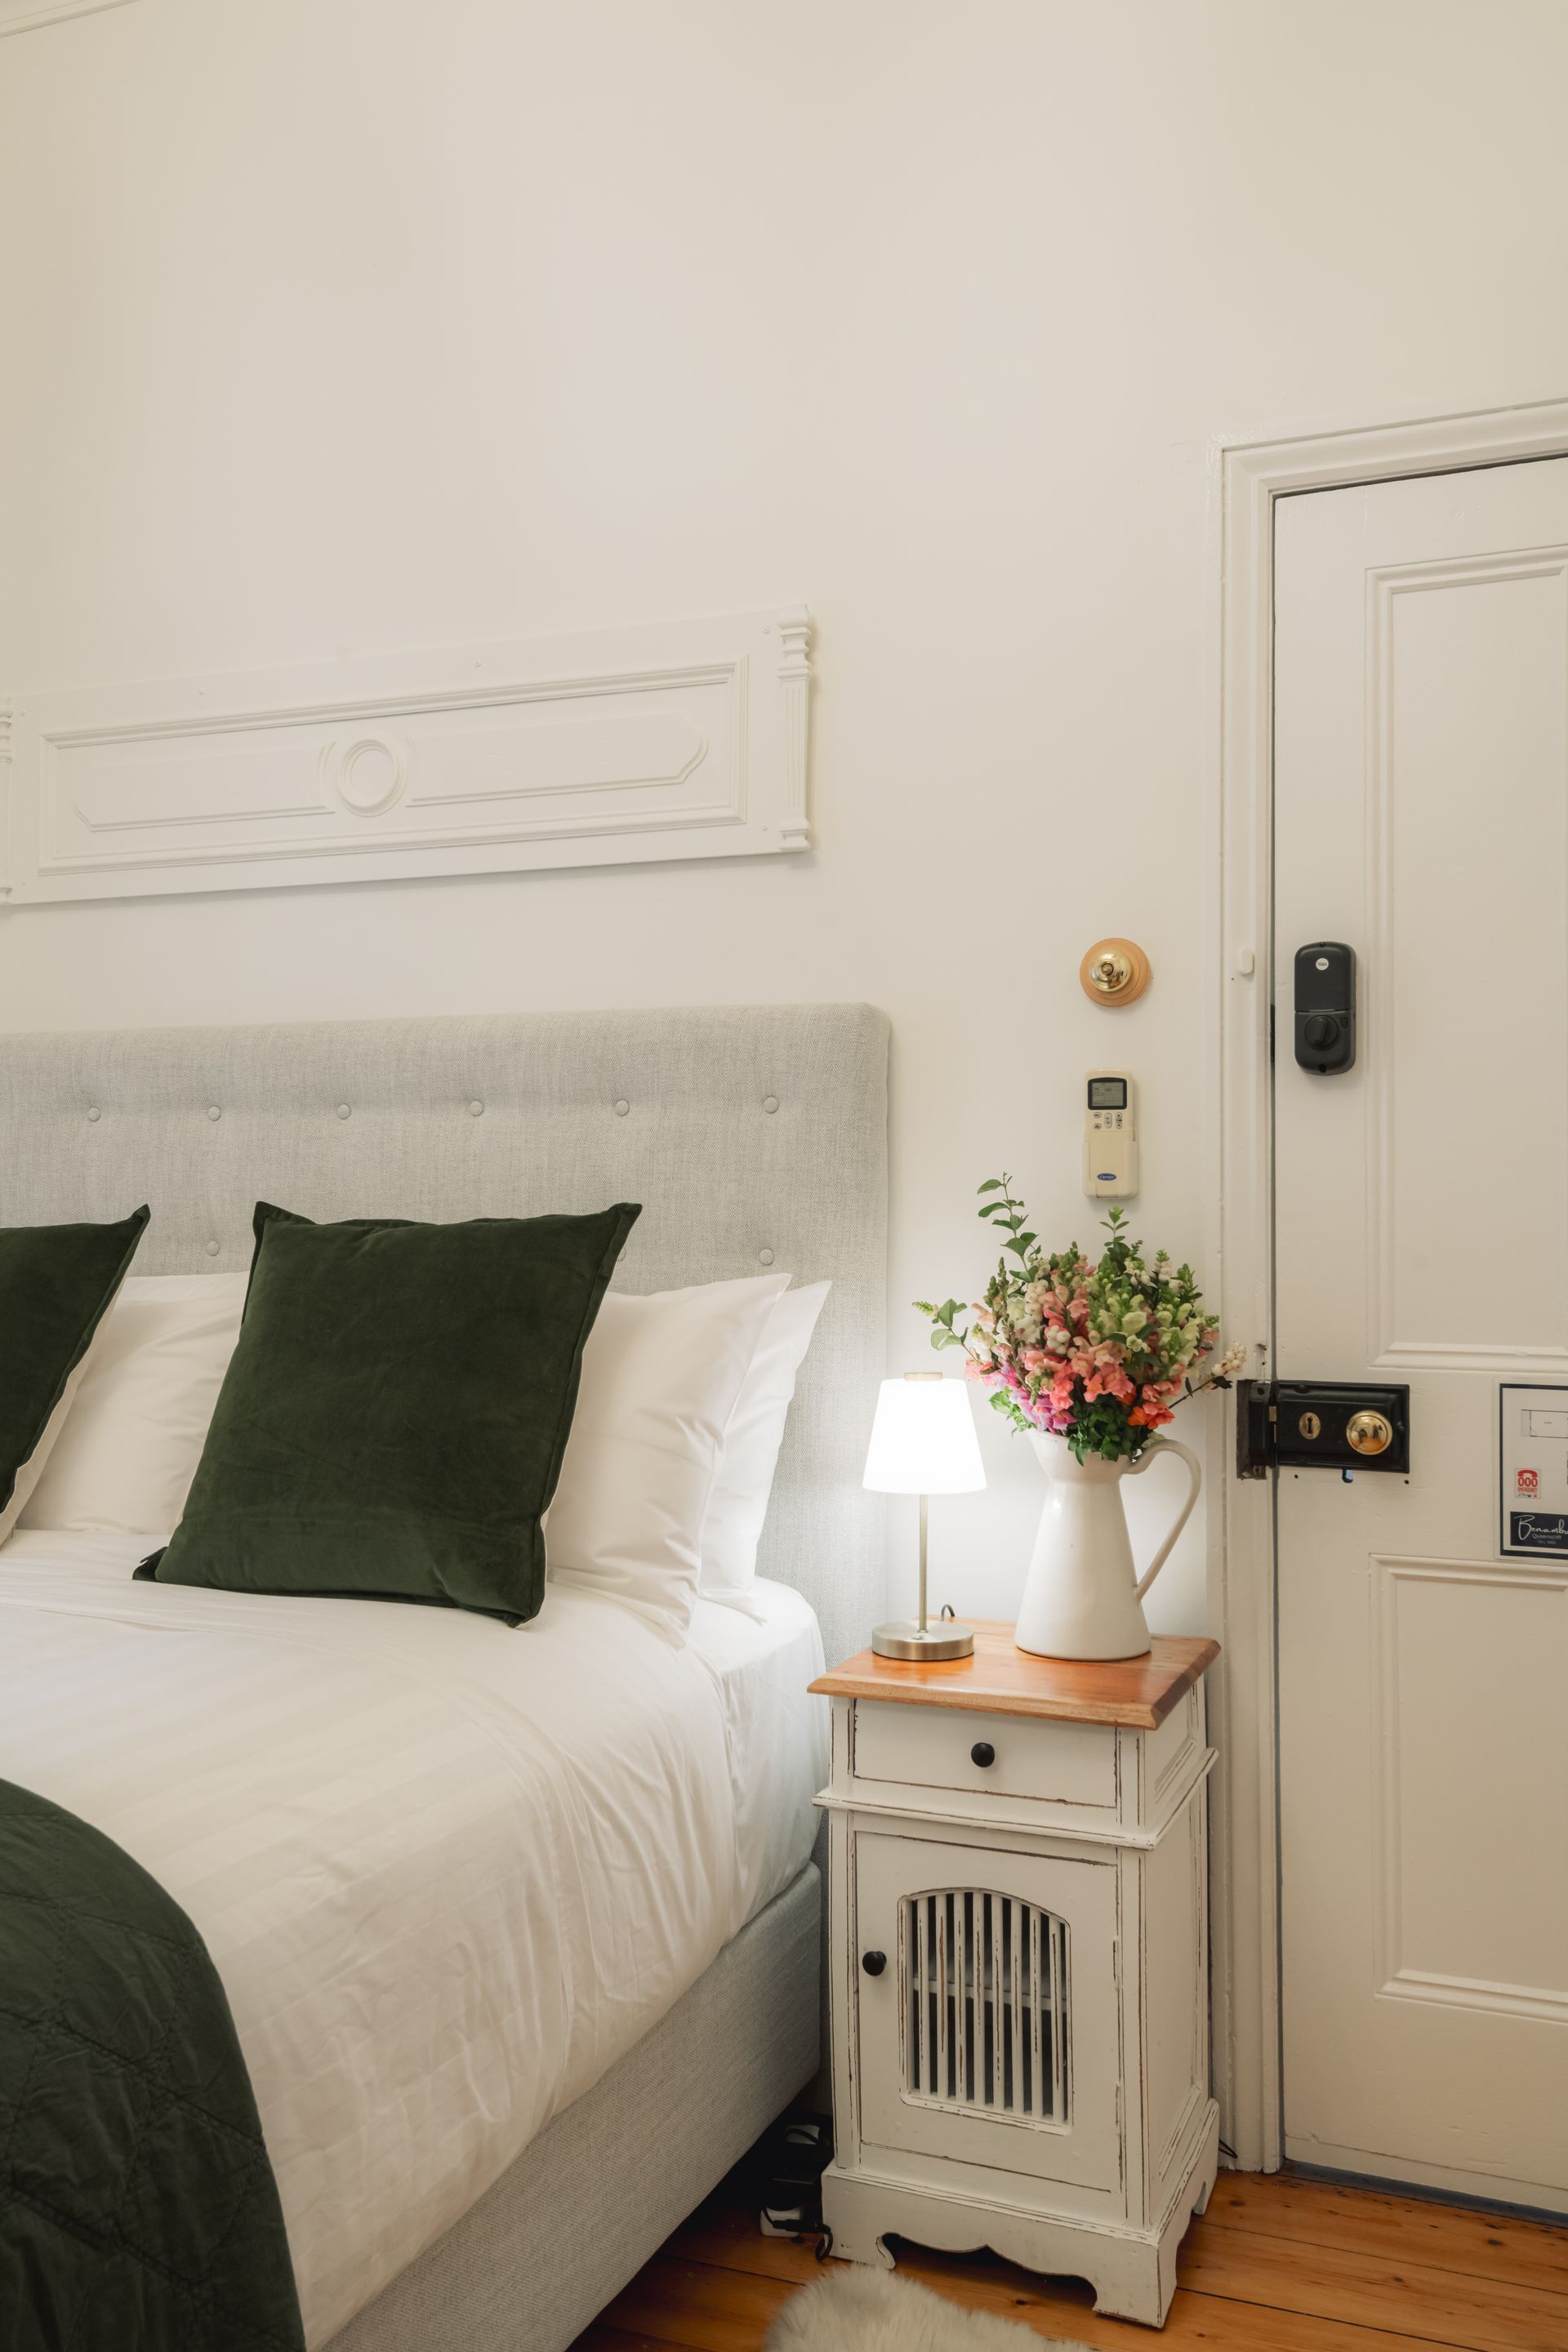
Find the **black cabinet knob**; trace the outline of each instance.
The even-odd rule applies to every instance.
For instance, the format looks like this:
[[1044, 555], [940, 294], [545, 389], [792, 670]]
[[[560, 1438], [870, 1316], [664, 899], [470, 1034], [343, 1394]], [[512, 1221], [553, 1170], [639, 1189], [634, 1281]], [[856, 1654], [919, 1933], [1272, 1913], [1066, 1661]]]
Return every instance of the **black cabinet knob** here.
[[861, 1964], [864, 1972], [872, 1977], [879, 1976], [885, 1970], [887, 1964], [887, 1955], [879, 1950], [870, 1950], [863, 1953]]
[[988, 1739], [977, 1739], [969, 1752], [969, 1759], [972, 1764], [978, 1764], [983, 1772], [987, 1764], [994, 1764], [996, 1760], [996, 1751]]

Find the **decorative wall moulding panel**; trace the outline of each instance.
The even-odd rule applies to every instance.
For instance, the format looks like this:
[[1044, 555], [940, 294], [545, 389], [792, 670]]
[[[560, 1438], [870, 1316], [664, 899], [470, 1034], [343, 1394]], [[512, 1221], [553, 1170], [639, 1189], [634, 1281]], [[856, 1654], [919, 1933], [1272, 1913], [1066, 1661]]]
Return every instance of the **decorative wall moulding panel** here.
[[127, 5], [129, 0], [0, 0], [0, 37], [46, 26], [66, 18], [98, 14]]
[[[801, 607], [240, 677], [20, 695], [9, 710], [8, 844], [3, 887], [7, 904], [785, 852], [809, 847], [806, 790], [810, 620]], [[0, 709], [0, 761], [5, 756], [5, 712]]]

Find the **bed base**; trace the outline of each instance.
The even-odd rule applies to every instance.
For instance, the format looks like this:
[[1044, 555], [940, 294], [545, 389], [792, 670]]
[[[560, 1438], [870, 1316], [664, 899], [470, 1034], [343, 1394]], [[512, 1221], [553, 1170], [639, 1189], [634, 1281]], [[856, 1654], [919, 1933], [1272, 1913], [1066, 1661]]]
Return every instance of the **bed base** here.
[[807, 2083], [818, 2064], [821, 1876], [812, 1864], [731, 1941], [663, 2021], [531, 2143], [479, 2202], [323, 2347], [329, 2352], [563, 2352]]

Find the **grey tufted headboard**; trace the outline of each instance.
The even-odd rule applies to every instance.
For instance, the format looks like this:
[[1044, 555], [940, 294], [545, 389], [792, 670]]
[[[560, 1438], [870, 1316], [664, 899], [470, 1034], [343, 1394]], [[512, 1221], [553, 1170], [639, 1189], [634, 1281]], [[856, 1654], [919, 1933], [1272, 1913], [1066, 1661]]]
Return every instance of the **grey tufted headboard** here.
[[638, 1292], [753, 1273], [771, 1263], [835, 1285], [801, 1380], [763, 1547], [762, 1570], [803, 1590], [819, 1612], [830, 1662], [862, 1643], [882, 1603], [881, 1516], [858, 1482], [877, 1381], [884, 1371], [888, 1022], [868, 1006], [816, 1005], [0, 1036], [0, 1223], [118, 1218], [146, 1199], [154, 1213], [135, 1265], [140, 1273], [244, 1268], [250, 1261], [252, 1203], [263, 1196], [317, 1218], [384, 1213], [437, 1219], [595, 1209], [618, 1198], [643, 1202], [616, 1285]]

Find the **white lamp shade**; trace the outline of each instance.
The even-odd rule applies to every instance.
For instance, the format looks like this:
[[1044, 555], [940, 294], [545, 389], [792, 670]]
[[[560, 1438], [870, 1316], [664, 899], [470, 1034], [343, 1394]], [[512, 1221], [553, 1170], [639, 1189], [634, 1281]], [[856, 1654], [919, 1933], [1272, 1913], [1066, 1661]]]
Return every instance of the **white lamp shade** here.
[[938, 1377], [891, 1378], [881, 1382], [863, 1481], [865, 1488], [883, 1493], [938, 1495], [973, 1491], [984, 1487], [984, 1476], [966, 1384]]

